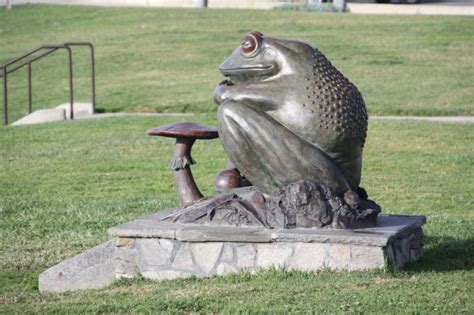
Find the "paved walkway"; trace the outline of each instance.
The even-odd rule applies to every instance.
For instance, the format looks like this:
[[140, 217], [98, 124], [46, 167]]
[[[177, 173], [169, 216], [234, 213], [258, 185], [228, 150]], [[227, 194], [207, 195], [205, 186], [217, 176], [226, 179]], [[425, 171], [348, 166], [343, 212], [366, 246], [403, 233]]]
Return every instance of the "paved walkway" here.
[[[474, 116], [370, 116], [370, 120], [407, 120], [426, 121], [439, 122], [462, 123], [474, 123]], [[207, 115], [209, 114], [176, 113], [135, 113], [119, 112], [117, 113], [107, 113], [91, 115], [79, 117], [76, 119], [92, 119], [112, 117], [135, 116], [180, 116]]]
[[474, 123], [474, 116], [370, 116], [370, 119], [375, 120], [411, 120], [424, 121], [443, 122], [466, 123]]
[[103, 118], [114, 117], [133, 116], [185, 116], [192, 116], [197, 114], [189, 113], [145, 113], [123, 112], [117, 112], [115, 113], [100, 113], [92, 115], [89, 115], [77, 117], [74, 119], [94, 119]]
[[[95, 119], [113, 117], [136, 116], [140, 116], [144, 117], [151, 116], [166, 116], [189, 117], [195, 115], [210, 115], [208, 114], [176, 113], [140, 113], [128, 112], [106, 113], [92, 114], [93, 110], [92, 104], [88, 103], [74, 103], [74, 119]], [[12, 125], [22, 125], [65, 120], [70, 118], [70, 108], [68, 103], [49, 109], [38, 110], [28, 115], [13, 123]], [[410, 120], [427, 121], [440, 122], [463, 123], [474, 123], [474, 116], [371, 116], [370, 120]]]
[[460, 3], [458, 4], [450, 2], [438, 2], [436, 3], [404, 4], [390, 4], [368, 3], [348, 3], [347, 8], [350, 13], [359, 14], [381, 14], [422, 15], [449, 15], [474, 16], [474, 2], [466, 3]]
[[[373, 3], [375, 0], [355, 0], [346, 4], [349, 12], [357, 14], [416, 14], [439, 15], [474, 15], [474, 0], [419, 0], [419, 4], [385, 4]], [[49, 4], [72, 5], [106, 6], [121, 7], [195, 7], [199, 1], [191, 0], [10, 0], [13, 5], [28, 4]], [[240, 0], [236, 1], [220, 0], [208, 1], [208, 8], [236, 8], [259, 9], [270, 9], [285, 3], [284, 1], [264, 0]], [[7, 0], [0, 0], [0, 6], [4, 6]], [[362, 2], [373, 2], [371, 3], [360, 3]]]

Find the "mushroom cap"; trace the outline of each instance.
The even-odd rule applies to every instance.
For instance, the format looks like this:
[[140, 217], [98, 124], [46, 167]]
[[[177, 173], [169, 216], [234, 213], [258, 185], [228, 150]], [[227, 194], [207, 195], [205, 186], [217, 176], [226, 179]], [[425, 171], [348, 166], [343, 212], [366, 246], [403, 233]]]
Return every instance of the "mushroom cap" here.
[[175, 138], [183, 138], [206, 139], [211, 139], [218, 138], [218, 132], [217, 128], [192, 122], [179, 122], [165, 125], [155, 128], [153, 128], [147, 131], [148, 135], [155, 136], [161, 136]]

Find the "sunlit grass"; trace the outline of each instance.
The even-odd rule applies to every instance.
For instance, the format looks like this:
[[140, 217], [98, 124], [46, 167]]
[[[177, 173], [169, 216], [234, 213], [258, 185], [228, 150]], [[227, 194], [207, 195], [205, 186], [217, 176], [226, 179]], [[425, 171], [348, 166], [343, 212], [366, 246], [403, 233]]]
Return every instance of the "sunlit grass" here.
[[[144, 134], [149, 128], [182, 119], [175, 117], [128, 117], [3, 128], [0, 132], [0, 307], [0, 313], [64, 312], [69, 313], [100, 312], [114, 313], [161, 312], [186, 312], [284, 312], [442, 313], [472, 313], [474, 309], [472, 297], [474, 279], [473, 264], [474, 182], [473, 178], [474, 132], [472, 125], [422, 122], [371, 122], [364, 156], [363, 185], [374, 200], [381, 204], [385, 213], [426, 215], [428, 223], [424, 227], [426, 237], [424, 258], [403, 270], [359, 272], [323, 272], [316, 274], [281, 271], [269, 271], [255, 275], [245, 274], [223, 277], [156, 282], [140, 280], [121, 281], [106, 289], [62, 294], [40, 294], [37, 290], [37, 278], [40, 272], [60, 261], [108, 239], [107, 228], [177, 204], [171, 172], [166, 165], [172, 153], [173, 140]], [[213, 194], [212, 185], [215, 174], [225, 167], [226, 157], [218, 140], [196, 142], [192, 155], [199, 163], [192, 168], [198, 185], [206, 195]], [[215, 125], [214, 116], [196, 115], [185, 119]]]
[[[113, 8], [27, 5], [15, 7], [11, 12], [0, 8], [0, 64], [36, 46], [71, 41], [90, 41], [95, 45], [97, 62], [97, 104], [99, 109], [107, 111], [212, 112], [214, 108], [211, 96], [215, 86], [223, 79], [216, 68], [240, 42], [243, 35], [250, 30], [257, 30], [270, 35], [303, 39], [313, 43], [350, 79], [357, 85], [363, 94], [371, 114], [448, 115], [473, 115], [474, 95], [473, 19], [468, 17], [424, 16], [370, 16], [346, 14], [249, 10], [130, 8]], [[66, 52], [58, 52], [53, 56], [35, 63], [33, 69], [33, 92], [34, 108], [52, 107], [68, 101]], [[11, 121], [20, 118], [27, 109], [26, 71], [22, 70], [12, 75], [9, 80]], [[90, 100], [88, 53], [87, 49], [78, 49], [74, 54], [75, 91], [76, 101]]]

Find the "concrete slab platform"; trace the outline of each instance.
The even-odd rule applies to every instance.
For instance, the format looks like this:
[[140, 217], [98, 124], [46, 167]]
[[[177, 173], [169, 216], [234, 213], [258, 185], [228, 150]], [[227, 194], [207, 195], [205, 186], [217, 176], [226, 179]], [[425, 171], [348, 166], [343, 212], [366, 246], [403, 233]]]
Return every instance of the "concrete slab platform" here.
[[109, 229], [109, 234], [115, 237], [150, 238], [164, 238], [188, 242], [205, 242], [209, 241], [232, 242], [256, 242], [260, 243], [281, 242], [311, 242], [364, 245], [371, 246], [386, 246], [392, 238], [402, 234], [406, 231], [422, 226], [426, 221], [425, 217], [421, 216], [378, 215], [376, 227], [349, 230], [345, 229], [314, 228], [306, 229], [302, 228], [294, 229], [268, 229], [261, 227], [249, 227], [217, 226], [201, 224], [182, 224], [159, 221], [171, 213], [176, 209], [166, 209], [161, 212], [144, 217]]
[[59, 121], [65, 120], [65, 110], [63, 109], [51, 108], [53, 109], [43, 109], [37, 110], [26, 116], [12, 123], [13, 126], [16, 126], [32, 124], [36, 124], [48, 122]]
[[[28, 115], [13, 123], [12, 124], [13, 126], [44, 123], [47, 122], [62, 121], [70, 118], [70, 103], [64, 103], [54, 108], [46, 109], [40, 109], [35, 111]], [[79, 102], [73, 104], [73, 108], [74, 118], [88, 118], [94, 115], [94, 111], [92, 103], [83, 103]]]

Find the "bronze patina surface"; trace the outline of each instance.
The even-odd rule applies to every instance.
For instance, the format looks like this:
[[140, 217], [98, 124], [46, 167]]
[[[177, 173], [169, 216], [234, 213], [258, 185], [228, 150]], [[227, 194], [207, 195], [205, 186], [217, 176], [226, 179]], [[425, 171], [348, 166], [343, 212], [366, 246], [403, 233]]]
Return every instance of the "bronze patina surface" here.
[[150, 129], [147, 133], [152, 136], [158, 136], [176, 138], [175, 148], [173, 156], [169, 164], [173, 171], [177, 193], [179, 198], [180, 204], [183, 207], [203, 197], [194, 180], [190, 166], [196, 163], [191, 156], [191, 150], [195, 141], [199, 139], [213, 139], [218, 137], [218, 132], [216, 128], [191, 122], [178, 122]]
[[[375, 225], [381, 209], [377, 204], [369, 199], [364, 189], [360, 187], [362, 152], [366, 137], [368, 117], [364, 101], [356, 87], [336, 69], [318, 49], [304, 41], [280, 39], [266, 36], [257, 31], [246, 34], [242, 42], [220, 66], [220, 71], [228, 78], [217, 85], [213, 97], [218, 106], [218, 131], [220, 140], [231, 162], [227, 168], [216, 177], [215, 188], [224, 193], [210, 198], [196, 198], [180, 210], [164, 219], [181, 223], [244, 226], [263, 226], [267, 228], [361, 228]], [[235, 189], [243, 185], [243, 179], [254, 185], [245, 189]]]
[[361, 173], [362, 150], [366, 137], [368, 116], [363, 98], [355, 86], [337, 70], [319, 50], [307, 42], [274, 38], [252, 31], [244, 37], [243, 41], [220, 66], [220, 71], [227, 78], [216, 87], [213, 100], [219, 105], [218, 114], [218, 129], [221, 142], [230, 159], [245, 176], [257, 187], [267, 193], [272, 193], [293, 182], [300, 180], [311, 180], [328, 186], [339, 194], [351, 190], [356, 191], [360, 183]]

